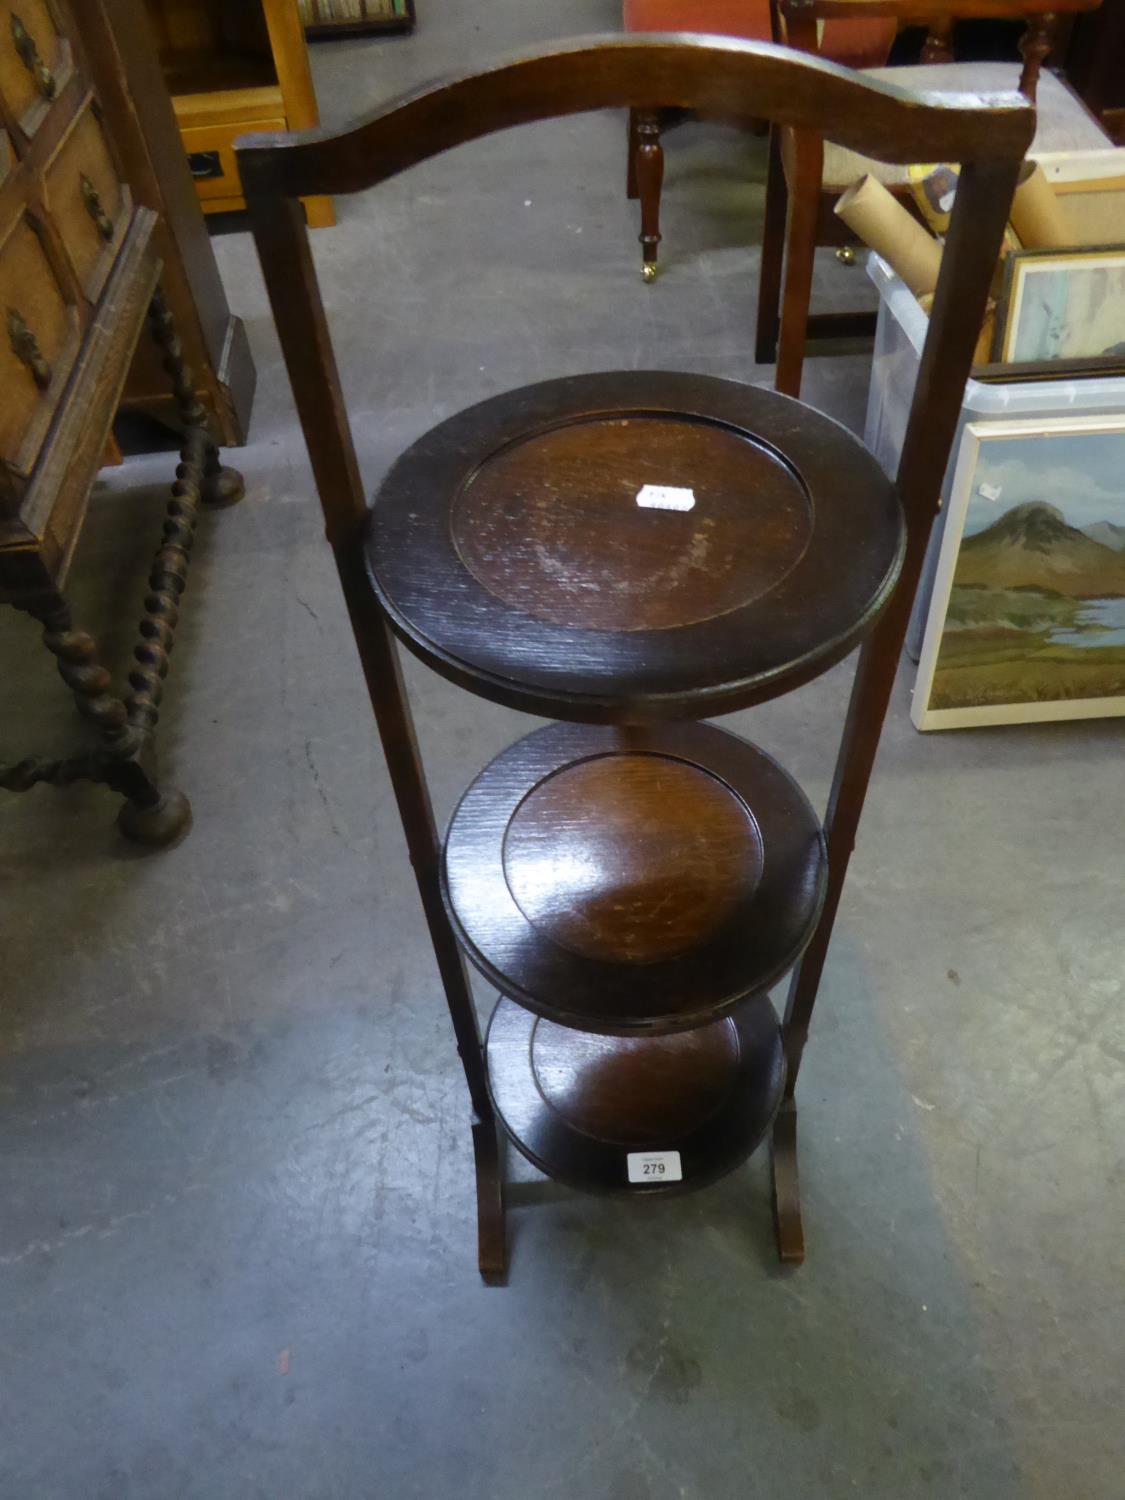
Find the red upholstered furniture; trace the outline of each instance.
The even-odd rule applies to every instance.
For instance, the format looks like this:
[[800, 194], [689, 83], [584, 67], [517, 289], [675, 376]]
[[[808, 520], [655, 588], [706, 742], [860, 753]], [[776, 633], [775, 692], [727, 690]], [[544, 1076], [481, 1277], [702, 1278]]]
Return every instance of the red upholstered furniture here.
[[[625, 31], [656, 32], [688, 32], [740, 37], [760, 41], [772, 41], [778, 33], [770, 0], [624, 0], [623, 17]], [[654, 280], [659, 240], [659, 215], [664, 159], [660, 139], [667, 117], [656, 113], [631, 110], [629, 120], [629, 135], [627, 192], [630, 198], [640, 198], [642, 219], [642, 269], [646, 280]], [[828, 20], [823, 26], [819, 49], [820, 55], [854, 68], [876, 67], [885, 62], [896, 34], [896, 21], [883, 17], [865, 17], [858, 19]]]
[[[623, 0], [623, 18], [625, 31], [670, 32], [690, 32], [741, 37], [753, 40], [773, 40], [770, 0]], [[832, 20], [826, 23], [820, 49], [821, 55], [852, 67], [878, 66], [885, 62], [896, 33], [896, 23], [884, 17]]]

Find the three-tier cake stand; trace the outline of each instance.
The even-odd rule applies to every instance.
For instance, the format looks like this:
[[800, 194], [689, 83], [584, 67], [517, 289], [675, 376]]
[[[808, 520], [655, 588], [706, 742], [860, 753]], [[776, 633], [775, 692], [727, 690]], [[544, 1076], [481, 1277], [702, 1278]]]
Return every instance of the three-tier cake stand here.
[[[682, 1192], [738, 1167], [769, 1132], [786, 1097], [787, 1049], [768, 991], [796, 962], [816, 927], [826, 888], [826, 850], [819, 821], [793, 778], [754, 744], [701, 720], [784, 694], [836, 664], [870, 626], [894, 586], [901, 559], [904, 523], [892, 487], [866, 448], [838, 424], [782, 395], [696, 374], [624, 372], [549, 381], [472, 406], [430, 431], [397, 461], [373, 502], [367, 557], [373, 589], [394, 631], [423, 661], [473, 694], [556, 720], [510, 746], [478, 775], [459, 802], [443, 842], [441, 885], [450, 926], [465, 954], [499, 994], [480, 1059], [468, 989], [452, 1003], [471, 1089], [487, 1099], [508, 1137], [543, 1173], [579, 1188], [633, 1195]], [[483, 1269], [497, 1271], [504, 1258], [501, 1191], [488, 1120], [477, 1119]]]

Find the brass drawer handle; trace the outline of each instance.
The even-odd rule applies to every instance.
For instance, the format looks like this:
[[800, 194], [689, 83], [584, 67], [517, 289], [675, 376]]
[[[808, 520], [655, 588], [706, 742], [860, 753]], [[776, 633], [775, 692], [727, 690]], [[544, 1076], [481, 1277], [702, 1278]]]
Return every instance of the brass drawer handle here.
[[7, 307], [7, 325], [10, 345], [17, 358], [28, 368], [38, 388], [43, 391], [49, 386], [51, 378], [51, 368], [43, 357], [34, 334], [17, 309]]
[[104, 211], [98, 191], [93, 182], [85, 173], [81, 173], [79, 178], [83, 202], [101, 238], [108, 242], [114, 238], [114, 225]]
[[11, 31], [16, 51], [27, 70], [31, 73], [40, 92], [48, 100], [54, 100], [57, 90], [56, 80], [50, 70], [42, 61], [35, 41], [18, 15], [13, 11], [11, 15]]

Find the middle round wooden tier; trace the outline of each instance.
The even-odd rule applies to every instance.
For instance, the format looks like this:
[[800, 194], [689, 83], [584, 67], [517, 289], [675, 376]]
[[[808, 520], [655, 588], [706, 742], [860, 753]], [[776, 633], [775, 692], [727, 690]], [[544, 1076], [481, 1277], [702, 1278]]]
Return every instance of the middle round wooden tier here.
[[744, 740], [707, 724], [690, 723], [630, 729], [553, 723], [510, 746], [483, 770], [459, 802], [446, 836], [443, 865], [444, 893], [456, 930], [471, 959], [497, 989], [543, 1017], [580, 1030], [622, 1035], [691, 1029], [726, 1015], [744, 999], [767, 988], [794, 963], [812, 934], [823, 897], [827, 860], [819, 822], [800, 788], [771, 758]]
[[395, 463], [373, 503], [368, 544], [369, 571], [382, 606], [403, 640], [436, 670], [482, 696], [549, 717], [591, 722], [708, 716], [770, 698], [822, 672], [851, 650], [890, 597], [902, 561], [903, 519], [893, 487], [864, 445], [836, 422], [790, 398], [727, 380], [675, 373], [623, 372], [555, 380], [501, 395], [457, 414], [423, 436]]

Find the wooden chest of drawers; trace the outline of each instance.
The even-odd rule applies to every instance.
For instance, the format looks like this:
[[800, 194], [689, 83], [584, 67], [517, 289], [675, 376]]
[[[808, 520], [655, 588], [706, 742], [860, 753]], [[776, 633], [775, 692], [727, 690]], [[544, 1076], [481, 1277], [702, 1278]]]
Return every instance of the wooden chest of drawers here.
[[0, 0], [0, 304], [5, 320], [0, 356], [0, 519], [18, 516], [35, 468], [132, 217], [132, 198], [119, 170], [90, 88], [77, 68], [60, 9], [50, 0]]

